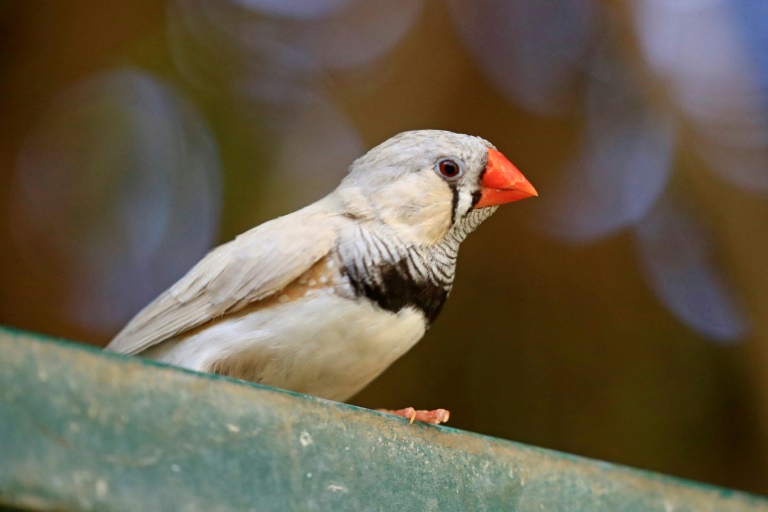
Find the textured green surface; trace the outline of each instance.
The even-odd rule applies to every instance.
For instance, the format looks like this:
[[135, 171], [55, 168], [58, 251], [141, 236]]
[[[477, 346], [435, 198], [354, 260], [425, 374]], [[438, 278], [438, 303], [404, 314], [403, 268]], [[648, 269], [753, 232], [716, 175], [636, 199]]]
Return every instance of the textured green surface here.
[[376, 510], [642, 511], [768, 511], [767, 500], [446, 428], [414, 424], [367, 410], [211, 376], [201, 375], [0, 328], [0, 503], [37, 509], [76, 510], [180, 510], [185, 511]]

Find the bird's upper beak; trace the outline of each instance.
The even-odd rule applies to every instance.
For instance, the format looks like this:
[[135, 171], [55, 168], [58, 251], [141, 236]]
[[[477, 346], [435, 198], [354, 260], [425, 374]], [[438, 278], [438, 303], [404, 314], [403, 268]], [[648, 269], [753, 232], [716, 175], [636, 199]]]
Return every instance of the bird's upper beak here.
[[535, 189], [517, 168], [501, 153], [493, 148], [488, 148], [488, 162], [481, 180], [481, 198], [474, 207], [478, 208], [503, 204], [539, 195]]

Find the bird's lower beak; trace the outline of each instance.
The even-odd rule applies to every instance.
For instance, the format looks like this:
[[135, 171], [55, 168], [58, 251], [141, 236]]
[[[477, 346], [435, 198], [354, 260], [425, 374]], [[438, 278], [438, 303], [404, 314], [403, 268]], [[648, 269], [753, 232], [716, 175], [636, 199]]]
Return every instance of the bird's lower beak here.
[[478, 208], [503, 204], [539, 195], [535, 189], [517, 168], [501, 153], [493, 148], [488, 148], [488, 161], [485, 172], [481, 180], [481, 198], [474, 207]]

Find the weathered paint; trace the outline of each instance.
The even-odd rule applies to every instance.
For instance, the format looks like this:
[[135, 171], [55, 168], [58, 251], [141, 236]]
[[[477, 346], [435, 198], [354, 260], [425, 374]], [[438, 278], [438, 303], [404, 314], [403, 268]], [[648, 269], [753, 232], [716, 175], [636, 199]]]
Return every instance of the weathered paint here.
[[0, 328], [0, 503], [34, 509], [124, 511], [149, 510], [210, 511], [351, 510], [355, 511], [402, 510], [443, 511], [468, 510], [628, 512], [633, 511], [768, 511], [768, 501], [738, 492], [720, 489], [451, 429], [418, 424], [355, 407], [207, 375], [203, 375]]

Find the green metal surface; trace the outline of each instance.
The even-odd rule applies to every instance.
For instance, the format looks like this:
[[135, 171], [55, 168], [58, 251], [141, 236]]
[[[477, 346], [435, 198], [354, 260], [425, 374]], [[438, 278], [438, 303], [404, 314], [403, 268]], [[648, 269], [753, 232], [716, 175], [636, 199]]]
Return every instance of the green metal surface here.
[[0, 328], [0, 504], [41, 510], [164, 511], [399, 510], [445, 511], [460, 510], [556, 511], [768, 511], [768, 501], [741, 493], [705, 486], [442, 427], [414, 424], [364, 409], [104, 353], [89, 348]]

